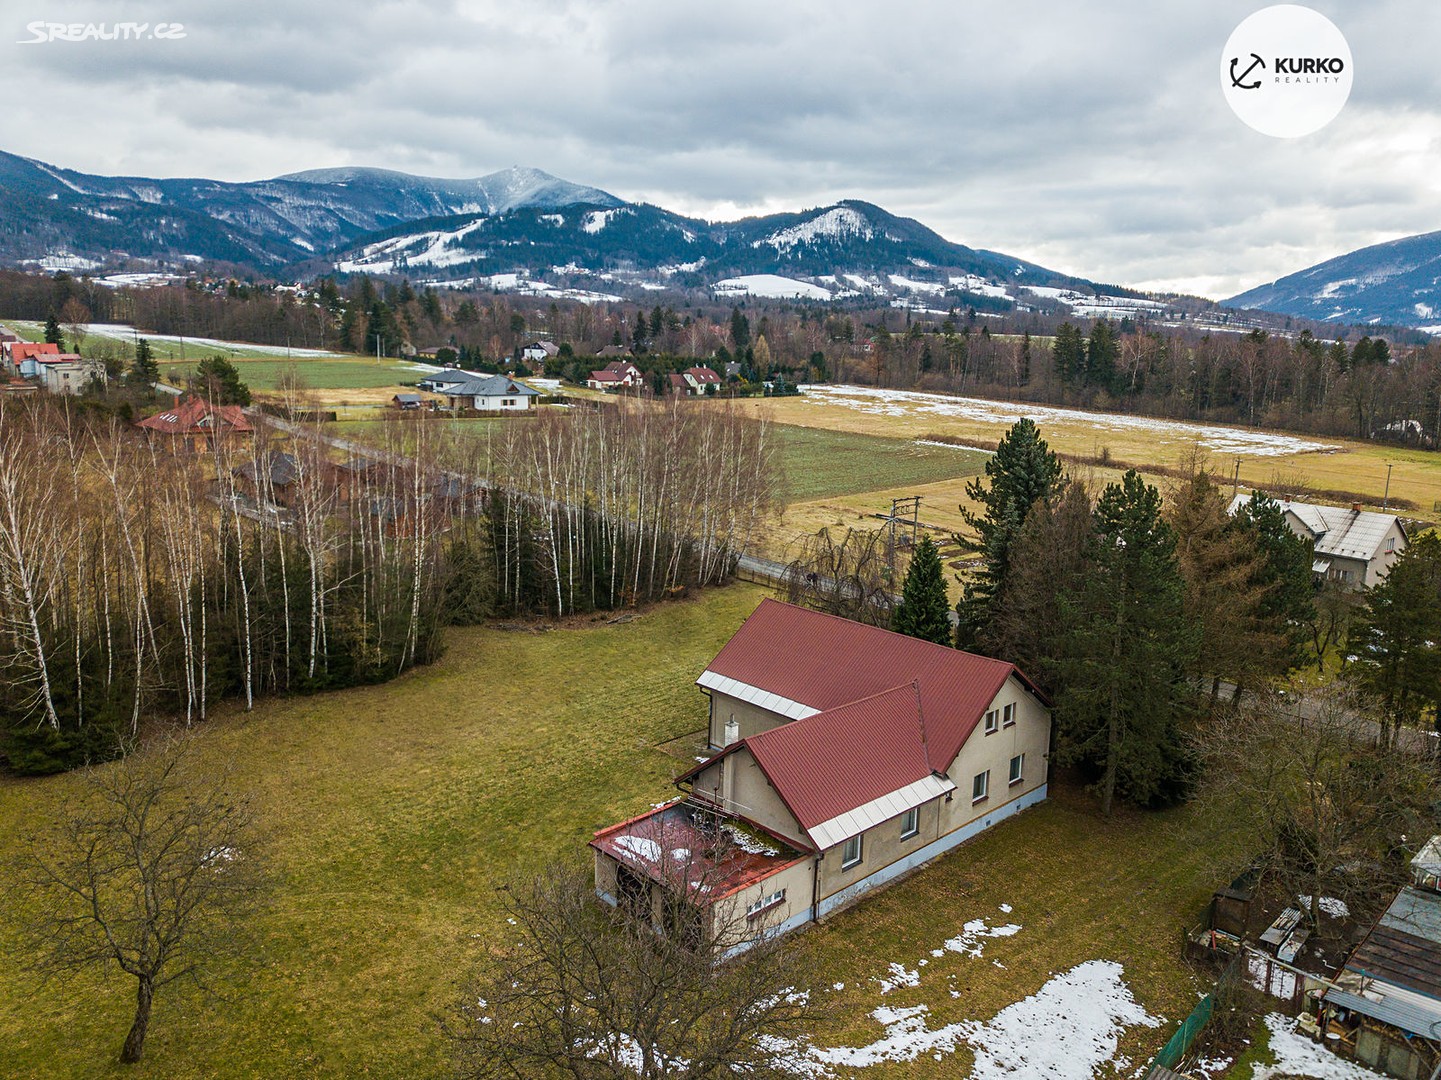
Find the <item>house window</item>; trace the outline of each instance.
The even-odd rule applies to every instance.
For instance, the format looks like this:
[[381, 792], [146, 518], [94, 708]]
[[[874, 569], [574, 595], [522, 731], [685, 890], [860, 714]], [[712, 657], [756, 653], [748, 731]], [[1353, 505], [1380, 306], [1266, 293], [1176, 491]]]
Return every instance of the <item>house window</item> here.
[[1023, 773], [1025, 753], [1011, 757], [1009, 767], [1009, 784], [1014, 785], [1021, 782], [1023, 778]]
[[988, 796], [989, 776], [989, 770], [976, 774], [973, 779], [973, 795], [972, 799], [973, 803], [985, 800]]
[[842, 870], [849, 869], [859, 864], [862, 860], [862, 835], [857, 835], [847, 840], [844, 846], [842, 856]]
[[753, 918], [765, 911], [784, 902], [787, 891], [783, 888], [768, 894], [762, 895], [748, 905], [746, 911], [747, 918]]
[[919, 831], [919, 808], [912, 808], [902, 816], [901, 821], [900, 838], [904, 840], [917, 835]]
[[1393, 553], [1395, 550], [1395, 537], [1387, 538], [1385, 550], [1388, 553]]
[[1015, 703], [1011, 703], [1004, 706], [1002, 713], [1003, 726], [1009, 727], [1015, 724], [1015, 719], [1016, 707]]
[[998, 730], [999, 726], [999, 710], [993, 710], [986, 711], [984, 729], [986, 734], [988, 735]]
[[511, 407], [515, 405], [515, 399], [502, 399], [502, 407]]

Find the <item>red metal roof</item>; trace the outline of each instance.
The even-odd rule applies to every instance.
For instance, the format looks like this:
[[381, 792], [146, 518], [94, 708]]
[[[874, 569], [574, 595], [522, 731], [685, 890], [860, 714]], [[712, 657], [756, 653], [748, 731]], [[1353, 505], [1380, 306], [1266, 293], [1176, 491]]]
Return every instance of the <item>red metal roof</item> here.
[[950, 758], [933, 765], [929, 759], [920, 706], [920, 691], [916, 685], [906, 685], [754, 735], [743, 741], [779, 795], [806, 830], [947, 768]]
[[702, 383], [717, 383], [721, 381], [719, 374], [709, 367], [702, 366], [689, 368], [686, 373], [694, 377], [697, 382]]
[[1042, 703], [1046, 700], [1015, 665], [766, 598], [708, 666], [707, 670], [824, 712], [912, 682], [918, 683], [932, 760], [941, 771], [949, 765], [1005, 681], [1013, 672]]
[[209, 433], [222, 424], [237, 432], [251, 432], [253, 428], [240, 406], [215, 406], [203, 398], [191, 396], [183, 399], [172, 409], [167, 410], [138, 422], [139, 427], [166, 434]]

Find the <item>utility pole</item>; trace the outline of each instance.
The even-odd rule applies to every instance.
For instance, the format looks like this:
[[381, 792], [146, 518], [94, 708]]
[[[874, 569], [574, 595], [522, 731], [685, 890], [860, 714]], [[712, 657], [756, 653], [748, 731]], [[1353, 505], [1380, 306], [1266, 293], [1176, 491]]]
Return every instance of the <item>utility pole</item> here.
[[1383, 512], [1387, 510], [1389, 506], [1389, 487], [1393, 463], [1387, 463], [1387, 476], [1385, 486], [1385, 492], [1383, 496]]
[[1233, 479], [1233, 502], [1239, 491], [1239, 470], [1241, 459], [1237, 457], [1234, 464]]
[[370, 335], [375, 338], [376, 344], [376, 353], [377, 363], [379, 363], [381, 358], [381, 342], [383, 337], [383, 333], [378, 332]]

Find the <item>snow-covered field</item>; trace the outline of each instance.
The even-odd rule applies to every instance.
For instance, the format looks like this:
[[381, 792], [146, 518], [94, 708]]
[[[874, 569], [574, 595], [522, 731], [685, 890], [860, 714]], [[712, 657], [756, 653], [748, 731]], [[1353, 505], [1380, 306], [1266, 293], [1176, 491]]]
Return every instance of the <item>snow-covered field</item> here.
[[[330, 351], [229, 341], [202, 337], [188, 337], [140, 332], [139, 336], [154, 342], [183, 343], [201, 348], [210, 348], [229, 351], [235, 353], [271, 356], [286, 354], [295, 357], [341, 357], [348, 355]], [[90, 323], [85, 325], [89, 334], [133, 342], [137, 332], [133, 327], [124, 324]]]
[[773, 274], [757, 274], [728, 278], [715, 283], [713, 287], [717, 294], [742, 294], [778, 298], [800, 297], [810, 299], [830, 299], [832, 294], [829, 290], [814, 284]]
[[1220, 453], [1264, 456], [1333, 451], [1339, 447], [1292, 436], [1221, 426], [1031, 404], [1021, 404], [913, 391], [893, 390], [847, 385], [804, 385], [802, 400], [820, 404], [836, 405], [870, 414], [892, 416], [932, 415], [987, 422], [1012, 423], [1027, 416], [1043, 427], [1046, 422], [1082, 423], [1102, 431], [1149, 433], [1171, 441], [1192, 444]]

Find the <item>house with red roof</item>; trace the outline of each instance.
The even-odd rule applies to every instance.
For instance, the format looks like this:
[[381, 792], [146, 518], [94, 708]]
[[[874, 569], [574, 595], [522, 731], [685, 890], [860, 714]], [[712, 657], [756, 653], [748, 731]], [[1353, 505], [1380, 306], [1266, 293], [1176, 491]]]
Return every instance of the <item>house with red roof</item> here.
[[214, 405], [205, 398], [191, 395], [184, 397], [173, 406], [137, 423], [152, 443], [159, 441], [172, 452], [206, 452], [213, 449], [216, 440], [234, 435], [247, 437], [253, 434], [253, 427], [240, 406]]
[[37, 343], [17, 341], [0, 343], [4, 358], [13, 366], [18, 374], [24, 377], [37, 378], [41, 376], [41, 370], [38, 358], [44, 356], [56, 357], [60, 354], [60, 347], [53, 343], [43, 342]]
[[709, 388], [713, 386], [719, 387], [724, 381], [716, 371], [706, 366], [688, 368], [681, 374], [693, 395], [703, 395], [709, 392]]
[[766, 598], [696, 680], [709, 699], [709, 757], [677, 778], [681, 800], [599, 832], [593, 840], [597, 894], [608, 903], [638, 905], [661, 918], [677, 906], [662, 899], [680, 890], [701, 916], [737, 927], [737, 947], [760, 931], [783, 931], [817, 921], [1046, 798], [1051, 730], [1050, 703], [1017, 666]]
[[603, 369], [590, 372], [587, 382], [588, 388], [606, 390], [625, 388], [641, 385], [643, 376], [639, 368], [627, 361], [612, 361]]

